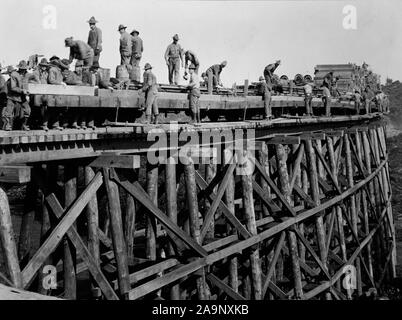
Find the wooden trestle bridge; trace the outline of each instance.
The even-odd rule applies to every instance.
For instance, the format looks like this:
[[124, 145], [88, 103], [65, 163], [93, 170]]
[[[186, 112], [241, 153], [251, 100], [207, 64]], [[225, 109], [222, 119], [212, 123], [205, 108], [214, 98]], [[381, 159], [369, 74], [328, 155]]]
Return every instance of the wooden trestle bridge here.
[[[373, 290], [381, 291], [383, 283], [395, 275], [395, 241], [385, 129], [381, 113], [366, 115], [280, 118], [269, 121], [206, 123], [199, 126], [174, 124], [109, 127], [87, 130], [0, 132], [0, 232], [3, 258], [6, 268], [2, 271], [0, 281], [17, 289], [69, 299], [201, 299], [206, 300], [353, 299]], [[6, 189], [17, 184], [26, 184], [24, 208], [20, 230], [13, 230]], [[54, 287], [44, 285], [50, 266], [55, 266]], [[35, 246], [34, 221], [40, 222], [40, 244]], [[164, 133], [167, 138], [165, 147], [149, 137]], [[168, 158], [158, 163], [150, 161], [150, 153]], [[190, 138], [199, 142], [183, 146]], [[186, 150], [178, 161], [177, 150]], [[4, 291], [0, 286], [0, 298]]]

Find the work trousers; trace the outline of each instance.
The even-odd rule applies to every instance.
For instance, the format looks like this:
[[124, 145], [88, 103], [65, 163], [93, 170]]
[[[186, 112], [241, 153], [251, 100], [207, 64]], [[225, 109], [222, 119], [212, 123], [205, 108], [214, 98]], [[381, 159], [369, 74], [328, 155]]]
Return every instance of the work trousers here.
[[191, 111], [194, 115], [199, 113], [199, 95], [195, 94], [189, 93], [189, 106]]
[[131, 55], [127, 55], [126, 53], [122, 54], [121, 55], [121, 61], [120, 65], [125, 65], [126, 67], [130, 65]]
[[370, 101], [369, 100], [365, 100], [364, 106], [365, 105], [366, 114], [369, 114], [371, 111]]
[[210, 76], [212, 79], [212, 83], [213, 87], [217, 87], [218, 83], [218, 79], [217, 78], [213, 73], [212, 71], [207, 71], [207, 76], [209, 80]]
[[266, 118], [273, 116], [272, 115], [271, 96], [271, 91], [267, 91], [269, 92], [264, 93], [263, 99], [264, 103], [264, 107], [265, 113]]
[[146, 115], [149, 116], [153, 113], [154, 115], [158, 115], [159, 114], [157, 96], [157, 92], [149, 91], [145, 94], [146, 99], [145, 103], [146, 107]]
[[1, 114], [3, 122], [3, 128], [4, 130], [7, 126], [11, 128], [14, 121], [14, 120], [18, 119], [29, 118], [29, 117], [31, 113], [31, 109], [28, 103], [29, 102], [20, 102], [9, 99], [8, 98], [6, 106], [3, 109]]
[[100, 52], [97, 52], [97, 54], [94, 54], [93, 61], [93, 67], [98, 68], [100, 67], [99, 62], [100, 56]]
[[356, 110], [356, 114], [359, 115], [360, 114], [361, 104], [361, 103], [357, 101], [355, 102]]
[[169, 58], [168, 63], [169, 61], [168, 70], [168, 74], [169, 84], [179, 84], [180, 70], [180, 59], [179, 57], [177, 58]]
[[130, 79], [134, 81], [140, 82], [141, 81], [141, 77], [140, 62], [141, 58], [135, 58], [133, 55], [130, 62], [131, 63], [132, 69], [131, 73], [130, 74]]
[[312, 99], [313, 99], [312, 95], [305, 95], [305, 99], [304, 99], [306, 111], [307, 116], [308, 115], [313, 115], [312, 104]]

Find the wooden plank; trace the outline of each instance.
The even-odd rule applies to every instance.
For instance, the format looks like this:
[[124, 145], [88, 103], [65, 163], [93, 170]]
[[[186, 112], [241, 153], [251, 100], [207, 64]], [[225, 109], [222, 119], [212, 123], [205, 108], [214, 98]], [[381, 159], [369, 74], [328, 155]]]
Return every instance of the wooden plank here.
[[135, 169], [140, 167], [140, 156], [138, 155], [115, 155], [103, 154], [98, 157], [94, 160], [87, 166], [91, 167], [95, 167], [99, 168], [108, 167], [118, 168]]
[[[77, 251], [78, 256], [82, 258], [84, 262], [87, 266], [93, 277], [98, 284], [107, 299], [112, 300], [118, 300], [118, 297], [103, 274], [97, 262], [91, 254], [88, 249], [85, 245], [74, 226], [73, 226], [66, 232], [69, 238], [75, 247]], [[61, 218], [64, 212], [62, 207], [57, 199], [54, 194], [50, 194], [46, 199], [49, 205], [58, 219], [62, 219]]]
[[46, 259], [55, 249], [60, 242], [67, 231], [78, 217], [87, 204], [102, 184], [102, 176], [99, 172], [69, 209], [60, 222], [54, 229], [50, 235], [34, 255], [22, 272], [23, 287], [26, 288], [30, 285], [36, 273]]
[[70, 86], [56, 85], [42, 84], [38, 84], [28, 83], [28, 90], [30, 94], [35, 94], [58, 95], [78, 95], [95, 96], [95, 87], [87, 86]]
[[282, 136], [278, 135], [266, 141], [267, 144], [300, 144], [300, 137], [298, 136], [293, 136], [287, 135], [289, 136]]
[[0, 169], [0, 182], [9, 183], [13, 183], [20, 184], [30, 182], [31, 178], [31, 168], [32, 167], [20, 165], [22, 166], [1, 166]]

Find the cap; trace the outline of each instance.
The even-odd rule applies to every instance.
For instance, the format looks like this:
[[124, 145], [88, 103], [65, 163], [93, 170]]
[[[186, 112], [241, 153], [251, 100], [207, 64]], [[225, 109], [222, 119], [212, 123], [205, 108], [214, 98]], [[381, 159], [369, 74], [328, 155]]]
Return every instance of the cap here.
[[87, 22], [90, 24], [94, 24], [98, 22], [93, 15]]
[[259, 77], [259, 81], [261, 81], [265, 80], [265, 78], [261, 76]]
[[221, 62], [222, 67], [223, 66], [226, 66], [227, 65], [227, 61], [225, 61]]
[[146, 63], [144, 67], [145, 70], [152, 69], [152, 66], [148, 63]]
[[122, 29], [126, 29], [127, 27], [122, 24], [120, 24], [118, 28], [118, 32], [119, 31]]
[[133, 29], [133, 31], [129, 34], [133, 35], [133, 33], [137, 33], [139, 36], [139, 31], [135, 29]]
[[60, 60], [60, 58], [54, 55], [55, 56], [53, 56], [48, 60], [51, 62], [55, 60]]
[[174, 40], [179, 40], [179, 38], [178, 34], [175, 34], [173, 37]]

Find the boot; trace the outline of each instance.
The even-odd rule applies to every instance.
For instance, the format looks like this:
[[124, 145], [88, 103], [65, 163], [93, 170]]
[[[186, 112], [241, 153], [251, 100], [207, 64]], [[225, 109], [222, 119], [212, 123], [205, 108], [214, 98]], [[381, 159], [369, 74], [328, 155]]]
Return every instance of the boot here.
[[75, 129], [79, 129], [80, 128], [77, 123], [77, 121], [74, 121], [72, 125], [72, 128]]
[[9, 118], [4, 117], [2, 120], [3, 120], [3, 125], [2, 129], [6, 131], [10, 131], [12, 130], [12, 126], [11, 121]]
[[43, 123], [41, 127], [42, 130], [48, 131], [49, 130], [48, 126], [48, 122], [47, 121], [43, 122]]
[[27, 126], [28, 118], [29, 117], [24, 117], [22, 121], [22, 128], [20, 128], [24, 131], [29, 131], [30, 129], [28, 125]]
[[159, 114], [157, 114], [156, 116], [155, 114], [154, 123], [155, 124], [159, 124]]
[[88, 128], [92, 129], [96, 129], [96, 126], [94, 125], [94, 121], [92, 120], [88, 122]]
[[196, 118], [196, 114], [192, 112], [191, 113], [191, 119], [188, 124], [193, 124], [197, 121]]
[[57, 130], [61, 130], [59, 131], [63, 130], [63, 126], [62, 128], [59, 124], [59, 121], [57, 121], [52, 125], [52, 129]]

